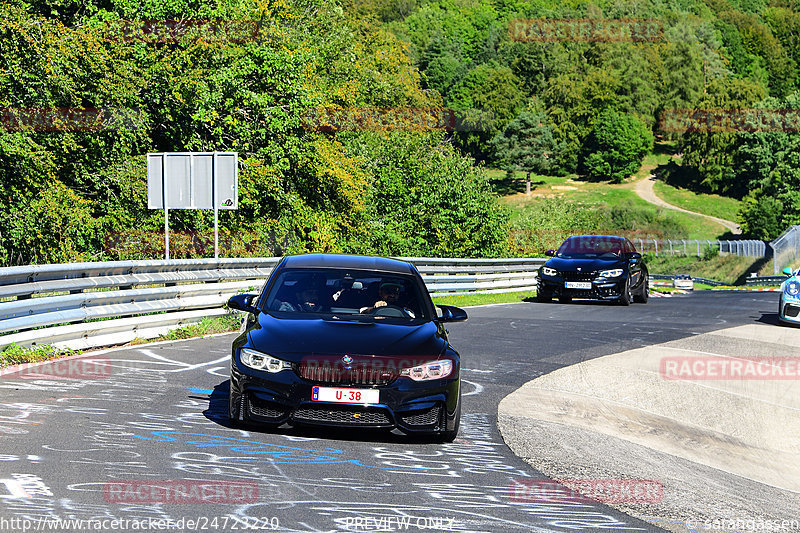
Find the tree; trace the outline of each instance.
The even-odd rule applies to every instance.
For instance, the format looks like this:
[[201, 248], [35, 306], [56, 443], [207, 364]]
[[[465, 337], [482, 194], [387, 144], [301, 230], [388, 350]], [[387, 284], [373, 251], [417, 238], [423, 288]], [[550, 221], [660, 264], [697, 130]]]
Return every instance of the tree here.
[[[736, 181], [746, 183], [751, 192], [746, 196], [739, 215], [743, 231], [758, 238], [774, 238], [789, 225], [800, 224], [800, 138], [796, 132], [796, 119], [785, 124], [784, 131], [761, 131], [740, 134], [733, 162]], [[756, 107], [765, 111], [767, 118], [770, 110], [779, 110], [773, 117], [785, 116], [779, 111], [800, 109], [800, 92], [795, 92], [784, 99], [768, 98], [759, 103]]]
[[583, 171], [590, 180], [610, 180], [615, 183], [619, 183], [639, 169], [645, 154], [653, 148], [653, 135], [640, 121], [631, 115], [608, 110], [600, 114], [582, 151], [581, 166]]
[[497, 135], [492, 139], [491, 144], [501, 167], [509, 171], [517, 170], [526, 172], [526, 194], [530, 194], [530, 178], [531, 172], [547, 174], [553, 167], [558, 153], [564, 146], [557, 144], [553, 136], [552, 128], [547, 123], [547, 115], [543, 112], [523, 112], [516, 119], [509, 123], [505, 130]]
[[[684, 133], [679, 145], [683, 155], [683, 166], [696, 171], [687, 175], [696, 176], [698, 181], [693, 184], [695, 189], [741, 197], [747, 190], [747, 181], [736, 179], [733, 161], [737, 146], [738, 137], [736, 131], [695, 131]], [[697, 107], [702, 110], [734, 110], [748, 108], [764, 96], [763, 88], [751, 80], [731, 78], [721, 78], [712, 82], [708, 88], [708, 92], [699, 100]]]

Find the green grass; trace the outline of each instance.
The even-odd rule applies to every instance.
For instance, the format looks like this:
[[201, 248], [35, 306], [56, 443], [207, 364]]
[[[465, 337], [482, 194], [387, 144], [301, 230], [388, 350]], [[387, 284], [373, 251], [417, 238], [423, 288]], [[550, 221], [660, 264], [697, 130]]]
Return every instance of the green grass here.
[[[653, 253], [648, 253], [645, 258], [648, 269], [651, 274], [675, 275], [680, 274], [689, 274], [694, 277], [701, 277], [723, 282], [732, 285], [742, 285], [746, 276], [751, 272], [758, 272], [762, 275], [771, 275], [772, 269], [771, 263], [765, 260], [731, 255], [721, 255], [706, 259], [694, 256], [666, 256], [662, 254], [656, 258]], [[700, 289], [700, 284], [696, 283], [695, 287]]]
[[486, 294], [471, 294], [452, 296], [442, 296], [432, 298], [434, 304], [451, 305], [461, 307], [502, 303], [509, 303], [525, 301], [536, 297], [536, 291], [517, 292]]
[[[625, 205], [649, 212], [666, 220], [670, 226], [682, 226], [686, 232], [681, 238], [703, 240], [716, 240], [728, 231], [724, 226], [700, 216], [664, 209], [646, 202], [636, 194], [630, 184], [595, 183], [572, 180], [568, 177], [537, 176], [531, 180], [537, 183], [530, 196], [524, 195], [524, 180], [520, 181], [525, 175], [518, 172], [517, 181], [523, 184], [522, 193], [505, 196], [500, 200], [512, 209], [511, 224], [525, 218], [527, 210], [535, 210], [539, 201], [546, 197], [563, 199], [567, 201], [595, 207], [611, 207]], [[679, 236], [665, 236], [661, 238], [674, 238]], [[615, 228], [608, 228], [609, 232]]]
[[36, 345], [29, 348], [22, 347], [12, 344], [4, 349], [0, 354], [0, 368], [19, 364], [45, 361], [73, 355], [80, 354], [82, 351], [77, 351], [66, 348], [59, 348], [46, 344]]
[[237, 314], [230, 314], [221, 316], [207, 318], [203, 318], [200, 322], [172, 330], [153, 339], [146, 339], [136, 338], [130, 343], [136, 345], [169, 340], [176, 340], [200, 337], [207, 335], [237, 331], [241, 325], [241, 317]]
[[672, 186], [661, 181], [656, 181], [654, 187], [656, 194], [666, 202], [679, 207], [692, 211], [697, 212], [731, 221], [735, 221], [741, 202], [733, 198], [710, 194], [695, 193], [686, 189], [678, 188]]

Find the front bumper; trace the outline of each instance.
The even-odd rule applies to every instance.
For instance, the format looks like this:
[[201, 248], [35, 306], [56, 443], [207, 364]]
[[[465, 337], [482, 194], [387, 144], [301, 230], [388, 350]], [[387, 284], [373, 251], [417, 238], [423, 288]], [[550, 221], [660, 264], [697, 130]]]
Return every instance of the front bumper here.
[[778, 317], [780, 321], [796, 324], [800, 324], [800, 299], [796, 298], [788, 299], [787, 300], [783, 294], [779, 301], [779, 310]]
[[591, 288], [585, 289], [567, 288], [566, 283], [575, 281], [563, 278], [562, 276], [547, 276], [541, 275], [538, 289], [557, 296], [568, 296], [574, 298], [579, 298], [603, 300], [617, 300], [622, 294], [625, 288], [627, 276], [623, 276], [616, 278], [595, 277], [590, 279], [583, 279], [578, 282], [591, 283]]
[[[242, 415], [250, 422], [275, 426], [283, 424], [393, 429], [397, 428], [407, 433], [448, 431], [454, 429], [460, 389], [460, 367], [455, 363], [451, 376], [443, 379], [417, 382], [405, 377], [399, 377], [386, 384], [369, 386], [340, 383], [325, 383], [309, 381], [301, 377], [293, 370], [286, 370], [272, 374], [251, 369], [242, 365], [234, 357], [231, 368], [230, 394], [233, 400], [240, 402]], [[311, 401], [313, 386], [360, 389], [379, 389], [379, 403], [372, 405]]]

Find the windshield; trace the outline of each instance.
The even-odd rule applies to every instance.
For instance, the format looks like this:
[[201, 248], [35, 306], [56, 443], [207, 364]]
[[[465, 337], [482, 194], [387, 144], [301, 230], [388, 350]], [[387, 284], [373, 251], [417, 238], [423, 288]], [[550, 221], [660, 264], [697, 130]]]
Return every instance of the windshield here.
[[624, 251], [624, 240], [617, 237], [593, 236], [577, 236], [571, 237], [564, 241], [557, 251], [556, 256], [564, 258], [618, 258]]
[[383, 320], [406, 322], [428, 321], [430, 317], [424, 304], [423, 293], [416, 278], [409, 276], [367, 271], [336, 269], [288, 269], [281, 272], [271, 285], [265, 301], [264, 310], [272, 314], [289, 317], [327, 316], [333, 319]]

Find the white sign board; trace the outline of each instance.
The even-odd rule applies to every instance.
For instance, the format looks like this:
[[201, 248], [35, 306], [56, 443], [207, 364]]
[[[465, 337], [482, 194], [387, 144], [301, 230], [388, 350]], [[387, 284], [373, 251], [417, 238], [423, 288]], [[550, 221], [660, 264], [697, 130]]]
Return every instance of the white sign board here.
[[216, 198], [216, 209], [238, 209], [238, 152], [213, 152], [177, 153], [151, 153], [147, 155], [148, 193], [148, 209], [163, 209], [164, 196], [163, 183], [167, 184], [166, 188], [167, 208], [172, 209], [215, 209], [214, 198]]
[[214, 209], [215, 258], [218, 258], [218, 213], [220, 209], [234, 210], [238, 208], [238, 152], [176, 152], [172, 153], [147, 153], [148, 209], [164, 209], [165, 245], [165, 258], [169, 260], [169, 209]]

